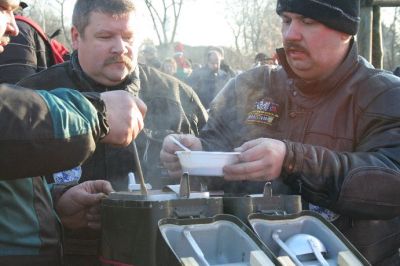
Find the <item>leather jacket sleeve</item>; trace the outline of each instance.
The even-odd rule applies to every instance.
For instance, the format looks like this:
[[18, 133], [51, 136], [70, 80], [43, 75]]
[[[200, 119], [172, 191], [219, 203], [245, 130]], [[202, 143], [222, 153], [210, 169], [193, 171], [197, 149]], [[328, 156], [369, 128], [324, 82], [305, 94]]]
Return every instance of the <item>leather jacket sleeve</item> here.
[[34, 91], [18, 87], [13, 87], [9, 85], [0, 85], [0, 132], [0, 176], [4, 179], [11, 179], [48, 174], [73, 167], [80, 164], [89, 157], [95, 148], [95, 143], [103, 134], [105, 129], [100, 126], [98, 111], [82, 94], [76, 91], [65, 89], [58, 89], [51, 91]]
[[400, 115], [398, 105], [400, 98], [399, 88], [392, 88], [377, 94], [373, 99], [365, 102], [372, 98], [360, 95], [358, 124], [354, 128], [357, 138], [353, 152], [338, 152], [322, 147], [287, 141], [287, 152], [284, 164], [284, 179], [286, 183], [298, 189], [304, 198], [308, 201], [354, 217], [377, 218], [392, 218], [400, 214]]

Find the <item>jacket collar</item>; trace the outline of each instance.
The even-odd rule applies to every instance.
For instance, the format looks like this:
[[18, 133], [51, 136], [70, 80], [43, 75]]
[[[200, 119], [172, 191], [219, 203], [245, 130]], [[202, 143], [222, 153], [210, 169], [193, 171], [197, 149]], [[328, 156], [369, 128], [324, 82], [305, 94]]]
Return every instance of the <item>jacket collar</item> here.
[[358, 60], [358, 52], [356, 43], [353, 38], [351, 42], [349, 51], [347, 55], [344, 60], [338, 67], [330, 76], [323, 80], [309, 82], [302, 79], [296, 75], [289, 65], [287, 61], [285, 53], [284, 48], [277, 49], [277, 53], [280, 63], [290, 79], [292, 79], [294, 84], [303, 94], [308, 95], [319, 95], [323, 93], [327, 93], [337, 87], [338, 84], [347, 79], [349, 75], [353, 72], [352, 69], [354, 69], [357, 64]]
[[106, 86], [95, 81], [87, 75], [83, 71], [78, 58], [78, 52], [74, 51], [71, 56], [70, 63], [73, 72], [78, 79], [79, 83], [85, 88], [94, 91], [100, 92], [116, 90], [127, 90], [133, 93], [137, 96], [140, 89], [139, 70], [138, 65], [133, 72], [127, 76], [127, 78], [119, 84], [114, 86]]

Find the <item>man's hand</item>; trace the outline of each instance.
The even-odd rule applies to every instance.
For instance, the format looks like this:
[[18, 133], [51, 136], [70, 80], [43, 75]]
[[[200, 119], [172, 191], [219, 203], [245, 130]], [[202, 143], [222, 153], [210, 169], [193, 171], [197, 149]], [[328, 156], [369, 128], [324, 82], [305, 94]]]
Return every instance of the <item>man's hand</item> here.
[[87, 181], [71, 188], [62, 195], [56, 204], [56, 210], [59, 215], [64, 226], [71, 229], [76, 229], [86, 227], [93, 229], [100, 229], [100, 203], [102, 199], [106, 197], [109, 193], [113, 191], [111, 184], [107, 181], [103, 180], [96, 180], [94, 181]]
[[202, 145], [200, 139], [199, 139], [193, 135], [187, 134], [172, 134], [164, 138], [162, 149], [160, 153], [160, 157], [161, 161], [168, 171], [170, 177], [178, 177], [182, 176], [182, 170], [178, 158], [175, 154], [176, 151], [183, 150], [178, 145], [173, 142], [170, 136], [174, 136], [178, 140], [185, 146], [191, 150], [202, 150]]
[[145, 125], [143, 121], [147, 110], [147, 107], [144, 102], [130, 93], [125, 91], [111, 91], [107, 92], [101, 93], [101, 98], [104, 102], [106, 106], [106, 116], [110, 129], [109, 134], [101, 140], [101, 142], [120, 146], [126, 146], [134, 140]]
[[233, 181], [238, 180], [263, 181], [272, 181], [280, 176], [282, 167], [286, 152], [286, 146], [282, 141], [266, 138], [260, 138], [254, 140], [248, 141], [238, 148], [235, 149], [235, 151], [241, 152], [240, 158], [240, 162], [232, 165], [224, 166], [224, 179]]

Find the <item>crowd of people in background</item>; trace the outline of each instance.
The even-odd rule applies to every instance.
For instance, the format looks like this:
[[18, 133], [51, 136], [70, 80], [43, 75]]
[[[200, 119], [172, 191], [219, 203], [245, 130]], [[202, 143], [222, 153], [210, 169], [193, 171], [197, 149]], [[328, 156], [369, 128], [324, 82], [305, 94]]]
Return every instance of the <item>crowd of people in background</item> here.
[[[179, 42], [174, 47], [174, 54], [163, 59], [159, 59], [157, 49], [153, 44], [146, 44], [141, 51], [142, 60], [145, 65], [158, 69], [167, 74], [175, 77], [186, 83], [193, 88], [199, 97], [203, 105], [208, 109], [211, 102], [228, 81], [243, 70], [234, 69], [226, 62], [223, 48], [218, 46], [208, 46], [204, 52], [204, 61], [195, 62], [189, 57], [185, 53], [183, 44]], [[269, 56], [265, 53], [261, 52], [256, 54], [252, 67], [257, 67], [267, 65], [273, 67], [278, 65], [276, 54]]]

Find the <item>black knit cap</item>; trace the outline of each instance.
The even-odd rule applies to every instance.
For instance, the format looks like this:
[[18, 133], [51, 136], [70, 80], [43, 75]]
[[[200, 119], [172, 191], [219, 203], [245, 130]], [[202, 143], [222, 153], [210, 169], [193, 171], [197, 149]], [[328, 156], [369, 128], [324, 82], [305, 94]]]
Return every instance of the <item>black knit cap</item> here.
[[335, 30], [353, 35], [357, 34], [360, 21], [360, 0], [278, 0], [277, 3], [276, 12], [280, 15], [284, 12], [289, 12], [296, 13], [320, 22], [330, 28], [335, 29]]

